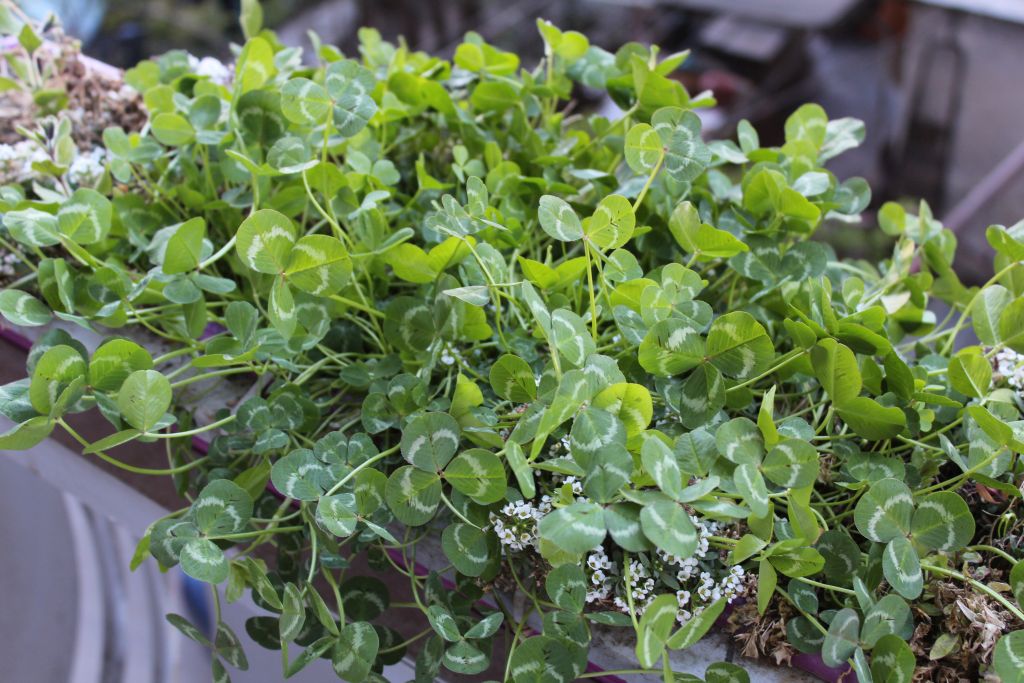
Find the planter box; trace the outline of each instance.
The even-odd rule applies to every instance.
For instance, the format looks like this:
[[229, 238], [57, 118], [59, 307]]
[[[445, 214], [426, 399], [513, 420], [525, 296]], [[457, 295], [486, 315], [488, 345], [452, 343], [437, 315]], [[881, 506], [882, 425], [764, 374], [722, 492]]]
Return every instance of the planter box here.
[[[92, 510], [121, 524], [133, 540], [141, 537], [148, 524], [182, 504], [166, 478], [132, 475], [85, 456], [51, 438], [28, 452], [9, 454], [8, 458], [21, 463], [52, 485], [71, 494]], [[800, 683], [835, 679], [814, 657], [795, 657], [794, 663], [819, 675], [815, 676], [798, 669], [770, 666], [742, 658], [731, 636], [716, 628], [692, 648], [672, 653], [671, 661], [674, 670], [702, 676], [708, 664], [720, 661], [735, 661], [749, 671], [752, 680], [773, 683]], [[594, 642], [591, 650], [590, 671], [595, 672], [635, 667], [634, 643], [630, 629], [593, 628]], [[195, 395], [204, 397], [194, 405], [199, 424], [213, 421], [216, 412], [226, 406], [235, 406], [258, 391], [260, 384], [220, 382], [213, 386], [193, 385]], [[417, 563], [421, 572], [449, 565], [438, 544], [423, 544], [418, 547]], [[0, 338], [12, 352], [17, 345], [22, 351], [50, 327], [34, 328], [28, 331], [33, 340], [0, 325]], [[55, 322], [92, 351], [103, 340], [100, 335], [67, 323]], [[22, 354], [9, 352], [2, 355], [6, 359], [3, 382], [24, 376]], [[77, 420], [87, 437], [100, 438], [111, 430], [105, 422]], [[133, 463], [148, 464], [137, 459], [155, 455], [145, 444], [130, 444], [122, 450]], [[246, 651], [252, 661], [257, 653], [271, 655], [270, 670], [277, 676], [280, 664], [277, 654], [247, 642]], [[378, 575], [397, 593], [407, 590], [406, 579], [396, 575], [392, 581]], [[135, 338], [155, 354], [165, 351], [159, 339]], [[247, 605], [247, 612], [233, 628], [244, 637], [244, 619], [258, 613], [254, 605]], [[660, 681], [659, 676], [631, 676], [630, 681]], [[609, 682], [622, 680], [609, 675], [594, 680]], [[122, 568], [127, 566], [131, 552], [123, 558]], [[408, 675], [389, 680], [405, 680], [413, 674]], [[541, 626], [538, 620], [533, 626], [538, 632]], [[197, 446], [206, 444], [197, 439]], [[236, 676], [232, 680], [247, 680]]]

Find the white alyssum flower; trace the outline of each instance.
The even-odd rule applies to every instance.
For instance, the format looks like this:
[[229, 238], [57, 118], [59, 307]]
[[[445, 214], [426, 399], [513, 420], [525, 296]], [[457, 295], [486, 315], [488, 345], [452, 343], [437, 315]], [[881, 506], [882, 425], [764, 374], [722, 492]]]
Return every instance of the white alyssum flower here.
[[996, 370], [1006, 381], [1008, 386], [1015, 389], [1024, 396], [1024, 354], [1017, 353], [1011, 349], [1003, 349], [996, 354], [995, 359]]
[[[744, 569], [740, 566], [734, 566], [718, 581], [711, 572], [703, 568], [708, 561], [716, 559], [710, 554], [710, 537], [718, 531], [718, 524], [710, 521], [703, 521], [690, 514], [690, 519], [698, 532], [698, 544], [691, 557], [679, 557], [660, 549], [656, 551], [649, 566], [635, 559], [631, 561], [629, 568], [630, 582], [625, 588], [630, 591], [635, 611], [638, 615], [643, 613], [656, 596], [656, 577], [674, 573], [679, 588], [674, 592], [678, 605], [677, 621], [682, 624], [699, 614], [709, 605], [723, 598], [730, 603], [744, 591]], [[614, 600], [616, 607], [624, 612], [628, 612], [628, 599], [618, 595]]]
[[14, 277], [17, 273], [16, 267], [19, 262], [19, 258], [14, 253], [6, 252], [0, 250], [0, 277], [9, 278]]
[[36, 177], [37, 173], [32, 167], [33, 162], [40, 162], [48, 160], [45, 150], [32, 140], [22, 140], [12, 145], [8, 144], [0, 144], [0, 183], [21, 183], [31, 180]]
[[496, 513], [491, 513], [490, 520], [496, 534], [504, 549], [516, 552], [537, 547], [539, 541], [538, 530], [538, 523], [552, 508], [550, 496], [544, 495], [538, 504], [526, 500], [508, 502]]
[[204, 76], [209, 78], [213, 82], [219, 85], [225, 86], [229, 85], [232, 79], [232, 72], [226, 65], [219, 60], [213, 57], [207, 56], [200, 59], [190, 54], [189, 60], [190, 67], [197, 76]]
[[104, 160], [106, 153], [105, 148], [97, 147], [86, 153], [81, 153], [76, 156], [68, 171], [68, 178], [73, 185], [80, 186], [95, 186], [102, 176], [105, 169]]
[[584, 571], [591, 583], [585, 598], [587, 603], [605, 599], [609, 596], [614, 585], [615, 568], [602, 546], [598, 545], [587, 555], [584, 567]]

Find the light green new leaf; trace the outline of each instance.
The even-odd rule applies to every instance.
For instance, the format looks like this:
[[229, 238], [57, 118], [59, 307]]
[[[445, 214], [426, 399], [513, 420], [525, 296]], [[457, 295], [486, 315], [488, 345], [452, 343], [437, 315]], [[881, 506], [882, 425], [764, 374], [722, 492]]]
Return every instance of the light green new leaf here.
[[886, 477], [873, 484], [857, 503], [854, 513], [854, 521], [859, 531], [870, 540], [884, 543], [898, 536], [906, 536], [910, 531], [914, 502], [910, 489], [901, 481]]
[[200, 263], [204, 238], [206, 234], [206, 223], [202, 217], [195, 217], [179, 225], [167, 242], [162, 268], [164, 273], [171, 274], [183, 273], [192, 270]]
[[831, 339], [823, 339], [811, 351], [811, 359], [815, 374], [822, 386], [837, 406], [843, 406], [859, 395], [862, 384], [861, 374], [854, 354], [849, 348]]
[[536, 380], [532, 370], [526, 361], [512, 354], [504, 354], [495, 361], [489, 372], [489, 380], [492, 388], [498, 397], [518, 403], [525, 403], [533, 400], [536, 396]]
[[667, 641], [679, 611], [678, 600], [674, 594], [664, 594], [657, 597], [647, 606], [639, 623], [637, 634], [637, 644], [635, 650], [639, 663], [646, 668], [652, 668], [660, 658], [665, 650]]
[[164, 112], [156, 115], [152, 120], [151, 125], [153, 136], [162, 144], [173, 147], [183, 146], [194, 141], [195, 137], [195, 131], [188, 119], [178, 113]]
[[294, 123], [302, 125], [312, 125], [324, 123], [333, 103], [326, 90], [320, 85], [306, 78], [294, 78], [287, 81], [281, 88], [281, 109], [283, 114]]
[[581, 501], [555, 510], [542, 518], [538, 524], [541, 537], [570, 553], [580, 555], [591, 550], [604, 540], [606, 533], [603, 508], [595, 503]]
[[403, 430], [401, 441], [401, 451], [406, 461], [422, 470], [429, 472], [441, 472], [458, 450], [461, 429], [457, 421], [450, 414], [433, 412], [434, 413], [424, 413], [412, 419]]
[[801, 106], [786, 119], [785, 126], [785, 136], [787, 142], [804, 141], [811, 143], [816, 150], [824, 143], [828, 121], [826, 113], [820, 105], [813, 103], [806, 103]]
[[980, 341], [987, 346], [994, 346], [1002, 341], [999, 326], [1000, 319], [1003, 312], [1013, 299], [1013, 295], [1004, 287], [998, 284], [994, 284], [985, 288], [978, 294], [971, 312], [972, 320], [975, 333]]
[[297, 238], [297, 231], [292, 221], [286, 216], [272, 209], [262, 209], [253, 213], [243, 221], [237, 232], [235, 246], [238, 257], [251, 269], [261, 273], [276, 274], [284, 273], [287, 269], [292, 248]]
[[288, 280], [293, 286], [316, 296], [328, 296], [336, 293], [348, 283], [352, 272], [352, 262], [346, 249], [337, 238], [325, 235], [308, 235], [299, 239], [291, 249], [285, 274]]
[[969, 397], [980, 398], [987, 395], [991, 384], [993, 371], [991, 363], [985, 358], [980, 347], [970, 347], [960, 351], [950, 360], [948, 370], [950, 383], [954, 389]]
[[548, 235], [557, 240], [565, 242], [579, 241], [584, 235], [582, 224], [578, 216], [569, 204], [563, 200], [552, 195], [545, 195], [540, 198], [538, 213], [538, 218], [542, 228]]
[[110, 230], [112, 218], [112, 204], [107, 198], [95, 190], [88, 188], [79, 188], [61, 205], [57, 215], [57, 221], [60, 232], [74, 243], [82, 245], [92, 244], [103, 240]]
[[533, 472], [527, 461], [521, 445], [516, 441], [511, 438], [506, 442], [505, 454], [511, 470], [515, 477], [521, 492], [525, 498], [530, 499], [536, 495], [536, 489], [533, 476]]
[[999, 324], [999, 334], [1004, 344], [1018, 353], [1024, 353], [1024, 297], [1018, 297], [1006, 306], [1000, 317]]
[[93, 354], [89, 362], [89, 382], [94, 390], [102, 392], [113, 392], [118, 390], [129, 375], [134, 371], [152, 369], [153, 361], [149, 353], [135, 342], [125, 339], [110, 339], [102, 344]]
[[26, 450], [38, 444], [48, 437], [53, 430], [55, 424], [48, 416], [36, 416], [16, 425], [0, 435], [0, 450]]
[[748, 313], [741, 311], [735, 311], [719, 317], [712, 323], [707, 336], [706, 353], [712, 363], [725, 375], [739, 379], [746, 379], [752, 377], [767, 368], [774, 355], [774, 346], [763, 326]]
[[644, 123], [638, 123], [631, 127], [625, 138], [624, 153], [627, 164], [635, 172], [639, 174], [649, 174], [659, 163], [664, 153], [662, 140], [651, 125]]
[[636, 221], [635, 215], [631, 204], [624, 196], [613, 194], [604, 197], [599, 203], [592, 216], [583, 224], [584, 238], [601, 250], [617, 249], [625, 244], [632, 237]]
[[656, 323], [648, 330], [639, 347], [638, 360], [643, 369], [658, 376], [668, 377], [680, 374], [697, 366], [705, 359], [705, 339], [700, 335], [698, 326], [692, 322], [678, 318], [670, 318]]
[[591, 405], [607, 412], [618, 418], [625, 427], [627, 438], [631, 438], [639, 434], [649, 425], [653, 416], [653, 403], [650, 392], [642, 385], [633, 383], [619, 382], [604, 389], [593, 398]]
[[728, 602], [725, 598], [721, 598], [707, 607], [699, 614], [693, 617], [684, 624], [668, 639], [666, 644], [670, 649], [679, 650], [688, 648], [695, 644], [710, 630], [724, 610]]
[[169, 408], [172, 398], [172, 392], [169, 380], [162, 373], [152, 370], [138, 370], [129, 374], [122, 384], [117, 397], [117, 405], [125, 421], [133, 427], [143, 432], [147, 432], [158, 424]]
[[869, 397], [857, 397], [850, 400], [837, 409], [838, 416], [844, 421], [859, 435], [870, 440], [877, 441], [894, 437], [906, 426], [906, 415], [900, 408], [893, 406], [883, 406]]
[[61, 344], [49, 348], [40, 356], [32, 373], [32, 380], [29, 386], [29, 399], [37, 413], [47, 416], [55, 406], [61, 393], [74, 381], [85, 377], [86, 369], [85, 359], [75, 348]]
[[31, 327], [44, 325], [52, 319], [52, 313], [48, 307], [32, 295], [18, 289], [5, 289], [0, 294], [0, 313], [7, 320], [15, 325], [23, 327]]
[[676, 206], [669, 219], [669, 229], [679, 246], [688, 253], [696, 255], [699, 261], [706, 261], [718, 258], [729, 258], [741, 252], [749, 250], [749, 246], [727, 231], [718, 229], [701, 221], [696, 208], [688, 201], [683, 201]]

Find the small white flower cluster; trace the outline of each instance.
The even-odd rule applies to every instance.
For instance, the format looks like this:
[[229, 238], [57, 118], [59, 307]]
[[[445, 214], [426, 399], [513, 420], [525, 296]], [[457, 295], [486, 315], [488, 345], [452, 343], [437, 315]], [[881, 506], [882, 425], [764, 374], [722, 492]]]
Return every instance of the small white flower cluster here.
[[615, 568], [602, 546], [598, 545], [588, 555], [585, 562], [584, 571], [590, 582], [591, 586], [586, 595], [586, 602], [589, 603], [605, 599], [609, 596], [614, 585]]
[[19, 262], [18, 257], [13, 253], [5, 252], [0, 249], [0, 277], [7, 278], [13, 278], [17, 273], [16, 266]]
[[[629, 580], [626, 589], [631, 592], [634, 611], [641, 616], [654, 598], [655, 579], [650, 574], [647, 567], [638, 560], [632, 559], [629, 566]], [[614, 600], [615, 606], [625, 613], [629, 611], [629, 600], [617, 595]]]
[[536, 548], [538, 541], [538, 523], [552, 508], [550, 496], [545, 495], [538, 504], [525, 500], [509, 502], [496, 513], [490, 513], [490, 519], [496, 534], [504, 548], [516, 552], [522, 551], [528, 548]]
[[105, 167], [104, 165], [105, 149], [97, 146], [87, 153], [81, 153], [76, 156], [68, 171], [68, 178], [73, 185], [80, 186], [95, 186], [103, 175]]
[[189, 59], [190, 67], [197, 76], [206, 76], [214, 83], [219, 85], [226, 86], [230, 84], [232, 79], [232, 72], [228, 67], [216, 58], [208, 56], [200, 59], [190, 54]]
[[29, 140], [22, 140], [12, 145], [8, 144], [0, 144], [0, 183], [21, 183], [32, 179], [37, 175], [31, 164], [35, 162], [47, 161], [48, 157], [45, 151], [36, 142]]
[[556, 485], [560, 488], [566, 484], [570, 485], [576, 501], [587, 501], [588, 499], [582, 496], [583, 490], [583, 483], [575, 476], [567, 476], [555, 473], [553, 479]]
[[[679, 588], [675, 593], [679, 609], [676, 619], [681, 625], [699, 614], [709, 605], [724, 597], [729, 603], [744, 591], [744, 569], [740, 566], [733, 566], [721, 580], [716, 581], [710, 571], [701, 570], [701, 561], [709, 559], [710, 537], [716, 533], [719, 525], [715, 522], [700, 520], [690, 514], [691, 520], [698, 532], [698, 544], [692, 557], [679, 557], [658, 549], [651, 561], [651, 567], [636, 559], [631, 560], [629, 567], [629, 582], [625, 589], [630, 591], [635, 612], [641, 616], [656, 596], [656, 576], [674, 572]], [[618, 595], [614, 600], [616, 607], [624, 612], [628, 612], [628, 598]]]
[[995, 357], [996, 371], [1004, 378], [1010, 387], [1016, 389], [1018, 393], [1024, 395], [1024, 354], [1020, 354], [1010, 349], [1005, 349], [998, 352]]

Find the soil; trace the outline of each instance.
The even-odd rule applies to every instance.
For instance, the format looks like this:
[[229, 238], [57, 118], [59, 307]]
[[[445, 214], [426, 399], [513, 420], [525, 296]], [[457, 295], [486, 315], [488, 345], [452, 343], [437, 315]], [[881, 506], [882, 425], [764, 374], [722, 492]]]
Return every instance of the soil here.
[[[146, 120], [142, 97], [137, 91], [125, 85], [120, 71], [112, 68], [100, 69], [96, 63], [82, 56], [76, 42], [67, 37], [57, 36], [41, 50], [40, 60], [54, 63], [57, 67], [54, 76], [45, 83], [45, 88], [64, 90], [69, 99], [64, 111], [74, 123], [72, 136], [80, 150], [90, 150], [102, 144], [102, 132], [106, 127], [119, 126], [129, 132], [141, 130]], [[13, 144], [23, 139], [16, 127], [33, 127], [39, 111], [31, 92], [19, 89], [0, 92], [0, 118], [9, 124], [0, 129], [0, 143]]]

